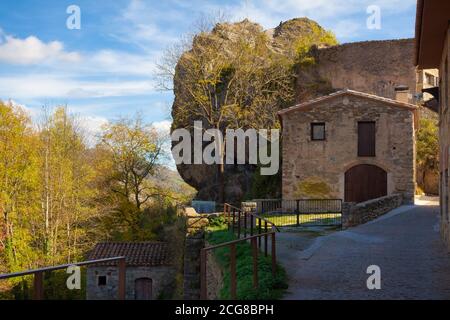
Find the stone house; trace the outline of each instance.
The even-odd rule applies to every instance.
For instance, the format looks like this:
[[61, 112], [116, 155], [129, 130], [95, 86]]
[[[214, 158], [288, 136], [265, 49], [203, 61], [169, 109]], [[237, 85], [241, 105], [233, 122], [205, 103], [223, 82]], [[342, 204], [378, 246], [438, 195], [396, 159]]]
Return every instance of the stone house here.
[[396, 100], [350, 90], [342, 90], [283, 110], [278, 113], [281, 119], [283, 131], [282, 144], [282, 199], [329, 198], [343, 199], [347, 202], [360, 202], [398, 193], [402, 194], [405, 203], [413, 203], [415, 190], [415, 134], [416, 106], [408, 102], [408, 88], [398, 88]]
[[[88, 255], [88, 260], [93, 260], [124, 256], [126, 263], [126, 300], [148, 300], [157, 299], [165, 290], [170, 289], [174, 282], [175, 276], [175, 270], [172, 264], [171, 258], [167, 243], [155, 242], [127, 242], [119, 243], [116, 242], [112, 243], [98, 243]], [[118, 268], [116, 262], [109, 262], [90, 266], [87, 268], [87, 285], [86, 296], [87, 300], [112, 300], [117, 299], [119, 282], [118, 277]]]
[[417, 7], [416, 32], [416, 66], [421, 70], [431, 68], [439, 68], [440, 81], [439, 82], [439, 90], [435, 90], [435, 98], [439, 101], [438, 108], [439, 115], [440, 161], [440, 193], [441, 215], [441, 233], [444, 240], [450, 249], [450, 230], [449, 223], [450, 219], [449, 202], [450, 190], [449, 185], [450, 173], [449, 175], [450, 139], [450, 112], [449, 108], [450, 96], [450, 75], [449, 71], [450, 53], [450, 2], [438, 0], [419, 0]]

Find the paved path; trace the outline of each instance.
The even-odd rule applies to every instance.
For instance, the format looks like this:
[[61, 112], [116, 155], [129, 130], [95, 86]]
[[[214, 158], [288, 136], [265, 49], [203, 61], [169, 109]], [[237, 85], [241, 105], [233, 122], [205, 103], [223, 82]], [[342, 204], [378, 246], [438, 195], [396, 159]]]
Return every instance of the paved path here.
[[[411, 206], [400, 208], [370, 223], [343, 231], [320, 237], [310, 241], [308, 249], [295, 247], [295, 236], [280, 234], [278, 245], [279, 260], [285, 267], [290, 277], [289, 293], [284, 298], [289, 299], [450, 299], [450, 257], [439, 238], [438, 216], [439, 208], [435, 206]], [[369, 275], [365, 272], [370, 265], [377, 265], [381, 268], [382, 290], [368, 290], [366, 284]]]

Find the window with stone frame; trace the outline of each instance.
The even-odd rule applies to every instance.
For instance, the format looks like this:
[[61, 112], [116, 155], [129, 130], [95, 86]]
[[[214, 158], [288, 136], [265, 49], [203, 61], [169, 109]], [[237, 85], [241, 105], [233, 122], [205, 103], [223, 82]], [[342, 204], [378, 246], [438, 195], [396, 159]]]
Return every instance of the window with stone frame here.
[[321, 122], [322, 123], [311, 123], [311, 140], [314, 141], [322, 141], [326, 140], [326, 129], [325, 123]]

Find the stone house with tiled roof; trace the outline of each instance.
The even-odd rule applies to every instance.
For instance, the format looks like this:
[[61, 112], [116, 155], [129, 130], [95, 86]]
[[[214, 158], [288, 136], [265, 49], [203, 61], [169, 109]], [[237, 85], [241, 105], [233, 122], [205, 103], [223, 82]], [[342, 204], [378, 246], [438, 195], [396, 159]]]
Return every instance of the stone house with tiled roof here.
[[415, 187], [415, 126], [417, 107], [409, 103], [407, 88], [398, 87], [396, 100], [386, 98], [351, 90], [342, 90], [283, 110], [278, 113], [281, 119], [283, 132], [282, 147], [282, 193], [283, 199], [334, 198], [357, 203], [394, 194], [402, 194], [405, 203], [413, 203]]
[[[95, 260], [116, 257], [125, 257], [126, 269], [125, 275], [126, 279], [126, 300], [149, 300], [156, 299], [169, 290], [173, 286], [175, 277], [175, 271], [169, 248], [167, 243], [159, 242], [106, 242], [104, 243], [98, 243], [88, 255], [88, 260]], [[117, 295], [119, 283], [119, 271], [116, 262], [108, 262], [87, 267], [87, 287], [86, 298], [89, 300], [110, 300], [117, 299]]]

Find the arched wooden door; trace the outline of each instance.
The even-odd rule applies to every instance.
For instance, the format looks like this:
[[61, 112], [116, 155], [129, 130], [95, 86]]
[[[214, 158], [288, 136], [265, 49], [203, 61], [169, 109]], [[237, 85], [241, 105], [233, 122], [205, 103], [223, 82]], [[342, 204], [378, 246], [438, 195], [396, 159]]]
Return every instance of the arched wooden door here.
[[152, 279], [148, 278], [140, 278], [135, 280], [135, 299], [138, 300], [152, 300]]
[[356, 202], [358, 203], [377, 198], [382, 197], [387, 195], [387, 172], [379, 167], [374, 165], [368, 165], [364, 164], [362, 165], [358, 165], [348, 170], [345, 174], [345, 202]]

